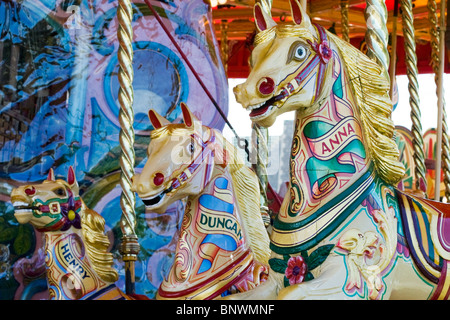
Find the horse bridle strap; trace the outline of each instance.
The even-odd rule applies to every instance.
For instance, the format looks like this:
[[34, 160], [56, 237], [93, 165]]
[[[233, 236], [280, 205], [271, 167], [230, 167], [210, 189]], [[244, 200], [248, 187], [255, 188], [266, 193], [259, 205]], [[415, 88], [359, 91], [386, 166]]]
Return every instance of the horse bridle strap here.
[[[191, 135], [191, 138], [195, 139], [202, 147], [202, 151], [188, 166], [178, 177], [172, 179], [172, 183], [170, 187], [163, 192], [167, 193], [178, 188], [185, 183], [185, 181], [191, 177], [205, 160], [207, 159], [210, 154], [212, 155], [214, 151], [208, 147], [208, 145], [215, 142], [215, 136], [211, 130], [211, 138], [205, 143], [198, 135], [194, 134]], [[210, 172], [211, 170], [209, 167], [208, 169]]]
[[311, 42], [309, 39], [308, 42], [316, 54], [312, 60], [295, 76], [293, 80], [288, 83], [282, 90], [280, 94], [278, 95], [276, 100], [281, 100], [285, 98], [294, 93], [295, 90], [300, 87], [300, 85], [314, 70], [318, 65], [319, 67], [317, 78], [317, 84], [314, 99], [316, 100], [323, 87], [323, 77], [328, 63], [332, 56], [332, 51], [329, 45], [328, 38], [325, 29], [319, 25], [314, 24], [318, 32], [319, 36], [319, 42]]
[[[42, 205], [35, 207], [34, 208], [34, 209], [39, 211], [42, 213], [44, 213], [57, 214], [61, 212], [61, 209], [65, 209], [68, 210], [69, 208], [69, 204], [70, 203], [66, 202], [53, 201], [48, 203], [50, 204], [46, 205], [42, 204]], [[77, 211], [81, 208], [81, 200], [75, 200], [74, 203], [72, 210]]]

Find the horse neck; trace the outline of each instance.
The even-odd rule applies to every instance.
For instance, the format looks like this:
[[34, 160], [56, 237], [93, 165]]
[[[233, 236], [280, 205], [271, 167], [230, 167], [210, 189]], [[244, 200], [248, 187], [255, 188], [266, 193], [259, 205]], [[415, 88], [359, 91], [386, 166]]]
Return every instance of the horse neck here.
[[168, 279], [163, 282], [160, 290], [168, 290], [178, 292], [182, 292], [198, 285], [208, 286], [206, 282], [219, 276], [231, 265], [242, 263], [248, 255], [249, 248], [245, 238], [243, 223], [241, 219], [236, 197], [233, 187], [232, 176], [226, 168], [216, 165], [210, 181], [200, 194], [188, 197], [185, 211], [176, 250], [175, 261], [169, 274]]
[[274, 226], [282, 226], [287, 229], [296, 227], [305, 219], [310, 219], [325, 205], [341, 197], [345, 192], [349, 192], [360, 185], [370, 170], [369, 154], [365, 149], [364, 138], [359, 114], [346, 71], [335, 49], [334, 56], [334, 68], [332, 76], [333, 81], [329, 95], [325, 97], [319, 97], [315, 104], [304, 111], [297, 110], [290, 161], [290, 192], [288, 192]]
[[[78, 229], [72, 226], [67, 231], [51, 231], [45, 233], [46, 247], [46, 255], [47, 277], [49, 288], [51, 298], [57, 300], [66, 300], [85, 299], [99, 290], [105, 288], [111, 284], [101, 280], [93, 268], [85, 247], [82, 229]], [[82, 208], [81, 213], [82, 215], [85, 208]]]

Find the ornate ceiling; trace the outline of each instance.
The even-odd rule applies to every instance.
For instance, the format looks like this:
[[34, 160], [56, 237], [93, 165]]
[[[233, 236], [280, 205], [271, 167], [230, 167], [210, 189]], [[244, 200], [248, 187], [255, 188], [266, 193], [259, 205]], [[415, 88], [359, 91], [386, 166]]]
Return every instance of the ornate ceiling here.
[[[228, 0], [225, 5], [219, 5], [213, 9], [213, 16], [218, 39], [221, 39], [221, 27], [222, 21], [227, 21], [228, 29], [228, 39], [237, 39], [242, 40], [254, 31], [253, 14], [252, 8], [255, 2], [254, 0]], [[326, 28], [330, 28], [333, 24], [337, 33], [341, 34], [342, 29], [341, 18], [341, 1], [337, 0], [308, 0], [308, 11], [313, 20], [319, 23]], [[350, 34], [351, 37], [363, 36], [366, 28], [366, 22], [364, 16], [364, 10], [366, 6], [366, 0], [348, 0], [348, 11]], [[427, 4], [429, 0], [413, 0], [413, 4], [414, 24], [416, 32], [416, 38], [419, 40], [429, 41], [429, 25]], [[273, 0], [272, 9], [272, 15], [277, 22], [286, 23], [290, 22], [290, 6], [288, 0]], [[388, 11], [388, 30], [391, 32], [394, 20], [394, 0], [386, 0], [386, 4]], [[398, 12], [398, 35], [402, 36], [401, 19], [401, 14]], [[439, 8], [440, 0], [436, 0], [437, 8]]]
[[[217, 38], [225, 55], [226, 63], [229, 77], [246, 77], [248, 72], [248, 65], [247, 61], [251, 50], [251, 40], [255, 30], [253, 15], [253, 7], [256, 0], [219, 0], [220, 5], [213, 7], [213, 20]], [[348, 22], [350, 39], [352, 44], [361, 48], [366, 31], [366, 21], [364, 15], [367, 0], [307, 0], [307, 10], [313, 21], [330, 30], [334, 30], [337, 35], [342, 36], [342, 24], [341, 3], [348, 3]], [[412, 0], [414, 21], [414, 26], [417, 45], [418, 67], [420, 73], [432, 72], [430, 65], [430, 42], [431, 38], [430, 33], [429, 10], [427, 6], [429, 0]], [[406, 71], [404, 62], [402, 16], [401, 9], [394, 10], [396, 2], [400, 4], [402, 0], [385, 0], [388, 13], [387, 29], [390, 34], [393, 30], [394, 22], [397, 21], [397, 33], [398, 37], [397, 48], [398, 56], [397, 73], [403, 75]], [[272, 16], [277, 23], [292, 23], [289, 0], [272, 0]], [[440, 0], [436, 0], [437, 13], [440, 17]], [[227, 47], [224, 49], [222, 38], [226, 36], [227, 40]], [[450, 69], [450, 64], [447, 60], [446, 71]]]

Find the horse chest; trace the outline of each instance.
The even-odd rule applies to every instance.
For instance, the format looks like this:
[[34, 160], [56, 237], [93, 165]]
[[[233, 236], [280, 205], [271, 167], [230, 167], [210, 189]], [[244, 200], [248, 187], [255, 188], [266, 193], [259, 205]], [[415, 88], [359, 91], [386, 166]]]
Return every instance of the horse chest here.
[[99, 288], [99, 283], [92, 270], [89, 262], [86, 256], [85, 248], [82, 240], [80, 236], [76, 234], [56, 234], [50, 235], [46, 234], [47, 246], [47, 256], [46, 260], [50, 294], [55, 299], [80, 299]]

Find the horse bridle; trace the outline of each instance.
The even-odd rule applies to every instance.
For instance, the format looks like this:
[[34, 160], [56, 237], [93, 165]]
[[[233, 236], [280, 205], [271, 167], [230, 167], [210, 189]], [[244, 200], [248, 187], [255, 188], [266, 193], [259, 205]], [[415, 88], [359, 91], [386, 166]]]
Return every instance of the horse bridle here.
[[324, 28], [319, 25], [315, 24], [314, 25], [319, 35], [319, 42], [311, 42], [309, 39], [308, 42], [316, 54], [306, 66], [300, 70], [290, 82], [282, 88], [281, 92], [275, 97], [275, 101], [283, 100], [293, 94], [300, 86], [302, 82], [310, 76], [317, 66], [319, 66], [317, 77], [317, 84], [313, 104], [323, 88], [324, 82], [322, 79], [325, 73], [328, 63], [332, 56], [332, 51], [329, 45], [328, 37]]
[[[214, 156], [214, 150], [208, 146], [216, 141], [216, 137], [211, 129], [211, 136], [208, 141], [204, 142], [200, 136], [194, 133], [190, 135], [192, 139], [196, 140], [202, 148], [201, 152], [183, 171], [183, 172], [176, 177], [170, 179], [172, 182], [169, 187], [164, 190], [158, 195], [151, 199], [147, 199], [144, 203], [148, 205], [152, 205], [157, 203], [161, 200], [164, 195], [173, 191], [183, 186], [190, 177], [193, 176], [200, 167], [200, 165], [208, 159], [210, 155]], [[209, 176], [212, 171], [209, 164], [206, 165], [208, 166], [206, 175]], [[207, 181], [210, 179], [206, 178], [204, 179]], [[197, 161], [200, 159], [202, 161]]]

